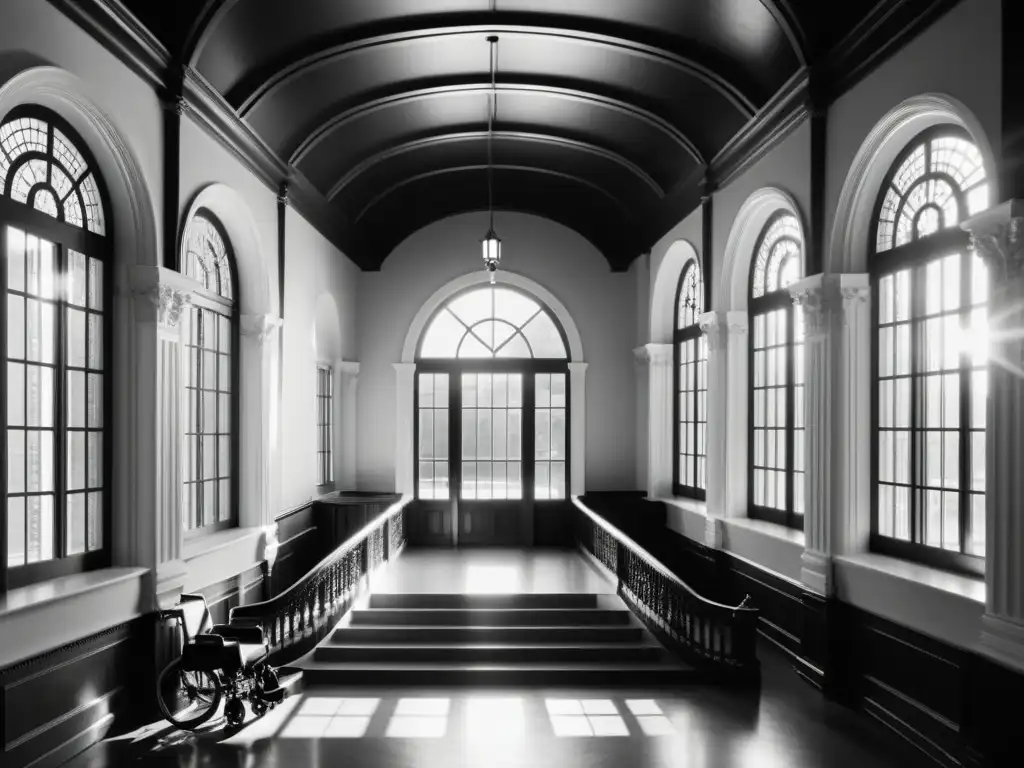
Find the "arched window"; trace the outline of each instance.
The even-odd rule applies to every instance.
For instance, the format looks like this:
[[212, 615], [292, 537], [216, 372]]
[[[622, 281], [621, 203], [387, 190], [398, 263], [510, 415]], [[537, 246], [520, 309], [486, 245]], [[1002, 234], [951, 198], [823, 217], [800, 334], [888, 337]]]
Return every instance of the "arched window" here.
[[969, 237], [956, 225], [988, 206], [989, 187], [981, 154], [963, 129], [941, 125], [918, 136], [894, 164], [879, 195], [871, 270], [874, 290], [875, 396], [876, 445], [873, 452], [875, 481], [872, 549], [981, 574], [985, 544], [985, 406], [987, 394], [987, 327], [988, 275], [983, 261], [969, 250]]
[[107, 232], [107, 196], [87, 148], [71, 128], [55, 114], [40, 107], [26, 106], [11, 111], [0, 125], [0, 251], [4, 255], [0, 314], [5, 318], [4, 345], [5, 364], [0, 372], [5, 433], [2, 450], [7, 483], [2, 499], [5, 567], [0, 577], [10, 587], [109, 564], [109, 444], [105, 430], [110, 409], [108, 380], [110, 339], [106, 313], [111, 301], [107, 279], [113, 252]]
[[751, 276], [751, 310], [753, 331], [751, 335], [750, 442], [750, 515], [802, 530], [804, 507], [804, 439], [803, 408], [804, 380], [803, 357], [803, 320], [801, 308], [795, 306], [787, 288], [803, 276], [803, 244], [800, 224], [793, 214], [781, 211], [768, 220], [758, 241]]
[[417, 488], [420, 499], [448, 500], [451, 488], [462, 506], [471, 510], [480, 500], [534, 501], [566, 498], [568, 455], [567, 429], [569, 408], [567, 344], [564, 333], [549, 311], [536, 299], [510, 287], [484, 287], [466, 290], [445, 304], [431, 319], [420, 343], [417, 367]]
[[705, 498], [706, 481], [707, 371], [707, 342], [697, 322], [703, 311], [704, 286], [700, 268], [696, 260], [691, 260], [684, 270], [677, 291], [675, 330], [674, 334], [675, 378], [675, 414], [676, 415], [674, 493], [701, 499]]
[[183, 238], [182, 267], [185, 275], [197, 281], [186, 323], [186, 397], [183, 514], [185, 529], [211, 531], [237, 524], [237, 426], [238, 422], [237, 329], [237, 304], [235, 300], [234, 262], [227, 237], [220, 222], [207, 210], [201, 209], [188, 221]]

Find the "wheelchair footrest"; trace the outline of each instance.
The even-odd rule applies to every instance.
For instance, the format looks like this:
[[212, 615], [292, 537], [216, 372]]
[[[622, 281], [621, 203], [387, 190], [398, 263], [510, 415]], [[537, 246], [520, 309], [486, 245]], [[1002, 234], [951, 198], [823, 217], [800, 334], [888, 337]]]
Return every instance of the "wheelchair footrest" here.
[[261, 698], [268, 703], [272, 703], [276, 704], [282, 702], [286, 692], [285, 687], [278, 687], [276, 688], [262, 691]]

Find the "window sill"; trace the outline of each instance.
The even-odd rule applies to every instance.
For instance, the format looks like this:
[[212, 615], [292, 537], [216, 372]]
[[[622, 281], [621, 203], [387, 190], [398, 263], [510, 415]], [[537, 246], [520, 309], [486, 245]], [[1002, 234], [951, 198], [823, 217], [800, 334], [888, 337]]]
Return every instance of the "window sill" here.
[[972, 601], [984, 606], [986, 598], [986, 589], [984, 579], [969, 576], [913, 562], [875, 553], [863, 553], [855, 555], [835, 557], [835, 562], [840, 565], [873, 570], [880, 573]]
[[737, 557], [772, 572], [780, 577], [796, 583], [801, 583], [802, 556], [805, 548], [805, 535], [803, 531], [769, 521], [745, 518], [723, 518], [723, 548]]
[[703, 543], [706, 537], [705, 533], [707, 521], [707, 506], [706, 501], [678, 496], [656, 498], [655, 501], [664, 503], [666, 510], [666, 526], [677, 533], [691, 539]]
[[981, 631], [981, 620], [985, 610], [986, 586], [981, 579], [875, 553], [860, 553], [855, 555], [839, 556], [834, 559], [836, 592], [840, 599], [857, 607], [958, 647], [972, 649], [977, 647]]
[[67, 576], [12, 590], [0, 598], [0, 621], [4, 628], [4, 641], [0, 646], [0, 668], [139, 617], [149, 607], [143, 605], [143, 581], [149, 570], [143, 568], [113, 567]]

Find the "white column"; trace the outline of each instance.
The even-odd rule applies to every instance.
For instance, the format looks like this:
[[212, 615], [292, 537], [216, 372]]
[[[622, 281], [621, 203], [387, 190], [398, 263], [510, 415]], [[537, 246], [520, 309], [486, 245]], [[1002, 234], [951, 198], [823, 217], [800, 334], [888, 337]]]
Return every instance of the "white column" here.
[[586, 375], [587, 363], [579, 362], [568, 363], [570, 372], [570, 406], [571, 410], [570, 427], [571, 462], [570, 473], [570, 495], [581, 495], [585, 493], [586, 485]]
[[354, 490], [357, 485], [357, 414], [358, 380], [360, 364], [356, 362], [339, 360], [334, 364], [335, 414], [334, 426], [335, 478], [335, 487], [341, 490]]
[[243, 314], [240, 318], [241, 345], [240, 354], [240, 422], [238, 426], [240, 447], [239, 488], [239, 527], [270, 527], [280, 506], [279, 467], [279, 434], [277, 387], [280, 345], [277, 340], [283, 321], [278, 317], [267, 314]]
[[415, 451], [414, 436], [415, 405], [414, 400], [416, 363], [397, 363], [393, 364], [396, 374], [395, 492], [403, 494], [415, 494], [414, 455]]
[[[803, 469], [805, 550], [802, 557], [801, 581], [812, 591], [828, 596], [834, 591], [832, 558], [837, 551], [832, 488], [836, 446], [834, 440], [833, 420], [836, 412], [835, 400], [842, 397], [847, 386], [840, 386], [843, 375], [857, 374], [847, 369], [844, 354], [847, 345], [846, 301], [854, 302], [868, 291], [868, 275], [819, 274], [802, 280], [789, 287], [795, 305], [802, 308], [804, 320], [804, 465]], [[861, 411], [860, 422], [867, 422], [867, 411]], [[865, 445], [870, 445], [870, 435], [863, 435]], [[850, 446], [855, 450], [862, 450], [864, 446]]]
[[635, 365], [634, 369], [636, 389], [635, 414], [636, 432], [635, 436], [637, 448], [635, 454], [635, 488], [640, 489], [646, 489], [648, 476], [649, 427], [648, 358], [646, 346], [640, 346], [633, 350]]
[[[183, 526], [181, 503], [183, 422], [182, 417], [183, 380], [183, 315], [191, 301], [190, 285], [179, 273], [156, 267], [139, 267], [133, 273], [133, 291], [137, 298], [135, 313], [135, 383], [138, 389], [135, 455], [128, 465], [136, 467], [136, 483], [142, 504], [136, 509], [130, 529], [135, 531], [136, 556], [130, 559], [136, 564], [152, 564], [156, 574], [155, 593], [157, 600], [169, 601], [180, 593], [187, 572], [182, 558]], [[146, 516], [138, 513], [138, 509], [153, 509], [152, 528], [142, 524]]]
[[650, 343], [642, 347], [643, 359], [647, 368], [647, 460], [646, 491], [650, 498], [668, 497], [673, 495], [673, 430], [675, 425], [673, 403], [673, 345]]
[[[724, 470], [720, 478], [724, 488], [721, 512], [716, 511], [714, 515], [726, 518], [746, 517], [748, 513], [748, 397], [748, 316], [746, 311], [729, 311], [724, 314], [726, 368], [727, 372], [724, 389], [727, 397], [725, 428], [725, 455]], [[709, 431], [714, 428], [709, 423]]]
[[981, 214], [961, 225], [971, 233], [976, 252], [985, 259], [989, 269], [990, 300], [989, 309], [990, 338], [989, 387], [986, 421], [986, 612], [983, 618], [981, 651], [1006, 664], [1024, 671], [1024, 477], [1020, 465], [1024, 450], [1024, 338], [1021, 333], [1024, 323], [1024, 200], [1011, 200]]
[[870, 419], [872, 391], [870, 292], [869, 275], [840, 275], [840, 294], [842, 302], [842, 316], [839, 343], [833, 345], [835, 370], [832, 407], [832, 464], [831, 500], [834, 554], [851, 554], [868, 551], [871, 525], [871, 453], [875, 438]]
[[728, 320], [726, 312], [707, 312], [700, 316], [698, 322], [707, 339], [707, 400], [706, 463], [706, 512], [705, 545], [715, 548], [722, 548], [722, 518], [726, 516], [726, 494], [728, 486], [727, 440], [729, 407], [728, 376]]

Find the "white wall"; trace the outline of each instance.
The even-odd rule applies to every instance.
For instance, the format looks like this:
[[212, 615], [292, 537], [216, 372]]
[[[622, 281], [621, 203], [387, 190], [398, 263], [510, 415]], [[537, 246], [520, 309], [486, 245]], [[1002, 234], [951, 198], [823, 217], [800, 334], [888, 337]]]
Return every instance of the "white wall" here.
[[[587, 488], [592, 489], [634, 489], [635, 393], [632, 350], [635, 345], [636, 293], [634, 279], [627, 273], [612, 273], [605, 258], [588, 241], [569, 229], [545, 219], [523, 214], [498, 212], [494, 226], [503, 240], [503, 268], [526, 276], [545, 287], [566, 306], [581, 334], [587, 371]], [[396, 414], [394, 362], [399, 362], [406, 333], [420, 306], [438, 289], [460, 275], [482, 269], [478, 243], [487, 227], [486, 215], [477, 213], [452, 217], [422, 229], [400, 244], [384, 263], [381, 272], [360, 274], [358, 301], [359, 352], [360, 369], [358, 438], [359, 442], [358, 488], [369, 490], [394, 489], [395, 418]]]
[[[284, 385], [281, 408], [281, 467], [282, 509], [290, 508], [312, 497], [316, 492], [316, 365], [318, 361], [333, 362], [339, 359], [357, 360], [356, 293], [359, 275], [358, 268], [294, 211], [289, 209], [287, 220], [287, 250], [284, 337]], [[318, 345], [314, 343], [317, 306], [329, 305], [328, 296], [336, 307], [338, 325], [334, 338], [324, 338]], [[335, 421], [335, 434], [354, 426]], [[335, 403], [337, 407], [339, 375], [335, 370]], [[335, 462], [335, 478], [343, 477], [343, 469]]]

